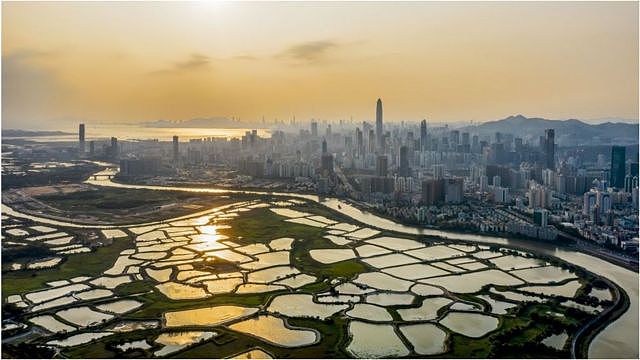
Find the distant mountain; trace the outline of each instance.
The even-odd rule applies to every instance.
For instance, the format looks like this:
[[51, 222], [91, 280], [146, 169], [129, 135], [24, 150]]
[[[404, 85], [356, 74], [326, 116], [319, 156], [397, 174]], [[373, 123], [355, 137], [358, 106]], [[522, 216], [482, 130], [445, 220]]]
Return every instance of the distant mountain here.
[[577, 119], [559, 120], [552, 120], [540, 118], [528, 118], [522, 115], [516, 115], [500, 120], [486, 122], [476, 126], [465, 127], [465, 129], [483, 135], [492, 135], [497, 132], [510, 133], [523, 138], [535, 138], [544, 135], [544, 129], [555, 129], [556, 144], [565, 146], [607, 144], [638, 144], [639, 123], [615, 123], [607, 122], [599, 124], [588, 124]]
[[598, 124], [607, 122], [618, 123], [628, 123], [633, 124], [638, 123], [638, 119], [623, 118], [611, 117], [606, 117], [604, 118], [582, 119], [583, 122], [591, 124]]
[[142, 123], [142, 126], [156, 128], [234, 128], [247, 126], [248, 125], [239, 121], [240, 120], [229, 119], [225, 117], [212, 117], [210, 118], [197, 118], [185, 120], [178, 120], [174, 121], [168, 120], [160, 120]]
[[15, 129], [3, 129], [1, 132], [2, 137], [28, 137], [49, 136], [70, 135], [74, 135], [74, 133], [65, 132], [61, 131], [35, 131]]

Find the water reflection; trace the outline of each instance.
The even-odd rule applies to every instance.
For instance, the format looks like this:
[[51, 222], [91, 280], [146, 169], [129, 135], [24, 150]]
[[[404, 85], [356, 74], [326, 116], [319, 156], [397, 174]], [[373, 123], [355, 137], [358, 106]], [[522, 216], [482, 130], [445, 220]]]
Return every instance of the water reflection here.
[[231, 330], [247, 333], [262, 339], [270, 343], [285, 347], [295, 347], [307, 345], [315, 343], [318, 337], [314, 331], [306, 329], [293, 329], [286, 326], [283, 319], [267, 315], [266, 315], [236, 323], [230, 326]]
[[164, 346], [163, 348], [155, 352], [154, 351], [154, 356], [161, 357], [175, 352], [188, 346], [211, 338], [217, 334], [215, 332], [193, 331], [187, 331], [189, 332], [166, 333], [159, 335], [155, 342]]
[[[117, 184], [105, 179], [88, 180], [87, 182], [99, 186], [106, 186], [122, 188], [170, 191], [186, 191], [196, 193], [207, 193], [226, 194], [241, 193], [250, 194], [284, 196], [314, 201], [375, 228], [417, 235], [438, 236], [455, 241], [459, 240], [502, 245], [525, 248], [541, 254], [554, 256], [568, 262], [587, 269], [614, 282], [623, 288], [629, 296], [631, 304], [628, 311], [598, 334], [589, 346], [589, 357], [638, 357], [638, 274], [595, 257], [568, 249], [560, 248], [548, 243], [540, 243], [532, 241], [514, 240], [489, 236], [470, 234], [466, 234], [407, 226], [377, 216], [336, 199], [326, 198], [320, 198], [316, 196], [291, 193], [275, 193], [251, 191], [237, 191], [211, 188], [197, 189], [182, 187], [171, 187]], [[11, 215], [21, 218], [27, 218], [47, 224], [75, 227], [102, 228], [114, 228], [114, 225], [85, 225], [22, 214], [3, 204], [2, 209], [4, 214]], [[209, 214], [213, 210], [209, 210], [181, 218], [186, 219], [199, 215]], [[147, 225], [149, 224], [136, 224], [135, 226]]]
[[202, 308], [178, 311], [168, 312], [164, 315], [166, 326], [170, 327], [189, 326], [215, 326], [234, 320], [254, 314], [259, 309], [255, 308], [249, 308], [237, 306], [214, 306], [212, 307]]

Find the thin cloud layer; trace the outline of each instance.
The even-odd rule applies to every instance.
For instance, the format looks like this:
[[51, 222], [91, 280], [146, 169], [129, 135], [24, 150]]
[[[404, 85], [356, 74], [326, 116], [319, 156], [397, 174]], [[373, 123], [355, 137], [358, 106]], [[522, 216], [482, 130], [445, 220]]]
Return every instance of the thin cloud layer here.
[[328, 40], [321, 40], [319, 41], [311, 41], [295, 44], [291, 46], [279, 54], [278, 57], [290, 59], [298, 63], [315, 64], [327, 60], [329, 53], [339, 47], [340, 45], [336, 42]]
[[152, 74], [169, 74], [201, 70], [210, 68], [212, 60], [209, 56], [197, 53], [192, 53], [185, 60], [174, 62], [171, 67], [150, 72]]
[[483, 121], [521, 112], [547, 118], [573, 118], [636, 117], [638, 110], [638, 3], [595, 3], [587, 2], [535, 4], [517, 2], [464, 5], [437, 2], [407, 3], [400, 6], [383, 3], [306, 3], [284, 5], [242, 2], [212, 7], [190, 2], [165, 2], [130, 6], [116, 2], [99, 5], [82, 2], [55, 3], [3, 2], [2, 120], [4, 128], [25, 126], [27, 120], [41, 127], [60, 128], [62, 119], [80, 118], [116, 123], [168, 118], [180, 119], [220, 115], [250, 120], [296, 117], [302, 120], [308, 118], [370, 120], [375, 117], [375, 98], [384, 97], [387, 121], [430, 119], [437, 121]]

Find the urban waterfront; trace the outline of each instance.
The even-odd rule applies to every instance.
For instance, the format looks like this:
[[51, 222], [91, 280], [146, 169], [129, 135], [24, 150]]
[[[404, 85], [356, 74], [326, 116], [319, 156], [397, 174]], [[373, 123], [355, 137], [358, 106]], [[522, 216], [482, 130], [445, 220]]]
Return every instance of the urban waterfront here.
[[[434, 231], [404, 226], [360, 211], [341, 201], [297, 194], [250, 193], [255, 196], [279, 196], [282, 200], [268, 202], [254, 201], [235, 203], [192, 215], [156, 222], [118, 226], [97, 226], [105, 237], [135, 236], [135, 249], [122, 250], [114, 265], [100, 277], [50, 281], [51, 290], [41, 289], [9, 299], [28, 307], [37, 314], [50, 308], [87, 309], [75, 327], [62, 317], [63, 323], [48, 315], [33, 316], [31, 322], [51, 321], [54, 332], [80, 331], [88, 335], [77, 345], [103, 337], [106, 345], [112, 332], [98, 330], [118, 326], [111, 321], [113, 312], [106, 311], [106, 327], [91, 322], [97, 315], [87, 307], [85, 296], [107, 306], [123, 301], [126, 305], [117, 320], [139, 318], [136, 313], [141, 311], [146, 325], [173, 327], [229, 325], [230, 329], [241, 327], [242, 321], [265, 308], [270, 315], [286, 319], [341, 316], [351, 320], [348, 330], [351, 339], [344, 349], [349, 355], [361, 357], [402, 356], [411, 354], [402, 342], [409, 342], [418, 355], [431, 355], [451, 351], [448, 334], [471, 334], [449, 323], [445, 314], [474, 316], [483, 314], [483, 321], [513, 313], [521, 300], [545, 304], [557, 297], [572, 299], [586, 285], [582, 278], [535, 257], [548, 255], [572, 263], [611, 280], [630, 296], [631, 304], [621, 318], [605, 328], [589, 347], [589, 356], [597, 357], [603, 354], [623, 356], [638, 350], [635, 341], [621, 345], [616, 339], [622, 333], [637, 332], [637, 274], [608, 264], [599, 259], [539, 243]], [[228, 219], [248, 217], [260, 209], [267, 209], [290, 222], [313, 228], [327, 228], [326, 235], [305, 250], [314, 262], [324, 267], [336, 264], [341, 268], [354, 260], [365, 264], [374, 272], [352, 273], [350, 282], [341, 277], [327, 279], [332, 287], [309, 293], [319, 281], [315, 267], [298, 269], [297, 256], [289, 255], [299, 241], [295, 231], [286, 232], [290, 237], [273, 239], [269, 242], [245, 245], [241, 237], [235, 241], [224, 234]], [[152, 282], [159, 291], [171, 301], [204, 299], [221, 294], [276, 293], [265, 298], [264, 308], [235, 305], [234, 301], [204, 308], [202, 315], [173, 325], [165, 318], [150, 319], [144, 311], [145, 299], [138, 301], [130, 294], [117, 294], [132, 281]], [[227, 190], [122, 185], [100, 176], [116, 173], [114, 169], [100, 172], [97, 180], [87, 180], [94, 185], [160, 191], [212, 192], [220, 196], [235, 193]], [[365, 340], [370, 336], [379, 336], [394, 328], [383, 325], [394, 317], [381, 306], [396, 312], [405, 325], [397, 325], [405, 338], [380, 349]], [[321, 215], [294, 210], [298, 206], [317, 201], [339, 214], [346, 215], [357, 224], [341, 223]], [[89, 229], [91, 225], [57, 221], [22, 214], [5, 207], [3, 213], [12, 218], [32, 221], [39, 226], [79, 227]], [[225, 272], [223, 276], [208, 268], [193, 270], [195, 266], [213, 259], [232, 261], [250, 272]], [[423, 345], [407, 331], [416, 326], [424, 326], [419, 331], [434, 331], [442, 337], [440, 344]], [[294, 333], [282, 336], [293, 343], [278, 343], [276, 339], [266, 339], [267, 343], [290, 347], [321, 343], [321, 332], [296, 343]], [[428, 235], [431, 240], [425, 244], [410, 238], [382, 236], [381, 231], [396, 231], [400, 234]], [[49, 227], [54, 236], [36, 236], [34, 241], [69, 239], [68, 233]], [[574, 303], [584, 312], [596, 314], [607, 309]], [[496, 323], [470, 337], [475, 338], [500, 329]], [[350, 331], [373, 325], [362, 340]], [[327, 309], [315, 315], [311, 304], [318, 304]], [[68, 292], [72, 290], [72, 299], [50, 299]], [[473, 293], [476, 302], [453, 295]], [[572, 351], [568, 337], [558, 348]], [[205, 314], [222, 317], [198, 323]], [[603, 301], [613, 300], [614, 288], [604, 295]], [[73, 345], [79, 340], [73, 332], [68, 337]], [[412, 307], [417, 298], [423, 298], [421, 306]], [[66, 348], [65, 340], [50, 343]], [[172, 352], [191, 346], [187, 341]], [[65, 310], [52, 313], [59, 319]], [[559, 304], [570, 305], [570, 299]]]
[[640, 276], [640, 123], [638, 2], [490, 2], [206, 1], [181, 2], [3, 2], [0, 185], [1, 329], [2, 359], [193, 358], [250, 359], [407, 358], [639, 358]]

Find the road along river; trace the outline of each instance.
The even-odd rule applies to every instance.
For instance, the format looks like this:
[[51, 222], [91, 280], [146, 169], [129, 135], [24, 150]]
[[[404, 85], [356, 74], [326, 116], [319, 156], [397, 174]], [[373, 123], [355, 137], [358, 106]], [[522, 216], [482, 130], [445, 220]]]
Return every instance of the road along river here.
[[[367, 225], [381, 229], [415, 235], [435, 236], [453, 240], [460, 240], [509, 246], [527, 249], [536, 253], [553, 256], [586, 269], [615, 283], [627, 293], [630, 303], [628, 310], [619, 318], [602, 330], [593, 340], [589, 346], [588, 354], [590, 358], [638, 358], [639, 354], [638, 338], [639, 334], [638, 322], [639, 310], [639, 275], [634, 272], [590, 255], [545, 243], [530, 241], [436, 230], [403, 225], [359, 209], [337, 199], [302, 194], [252, 191], [245, 191], [209, 188], [196, 188], [164, 186], [133, 185], [116, 183], [105, 177], [99, 177], [86, 183], [95, 185], [131, 189], [142, 189], [164, 191], [181, 191], [199, 193], [233, 194], [237, 193], [278, 196], [306, 199], [323, 205]], [[3, 204], [2, 213], [60, 226], [95, 228], [105, 228], [138, 226], [142, 224], [120, 225], [115, 226], [105, 225], [92, 225], [56, 220], [20, 213]], [[95, 175], [100, 175], [115, 172], [111, 169]], [[191, 217], [197, 214], [191, 214], [183, 218]]]

